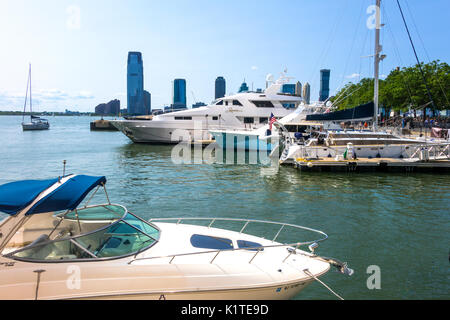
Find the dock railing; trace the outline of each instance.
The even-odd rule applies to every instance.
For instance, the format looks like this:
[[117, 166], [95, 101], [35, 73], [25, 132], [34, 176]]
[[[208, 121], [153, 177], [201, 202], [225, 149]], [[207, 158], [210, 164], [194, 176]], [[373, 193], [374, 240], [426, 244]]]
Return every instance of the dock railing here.
[[[268, 248], [273, 248], [286, 247], [288, 252], [283, 262], [287, 260], [292, 254], [296, 254], [298, 249], [302, 246], [310, 245], [314, 245], [313, 249], [309, 250], [313, 252], [319, 242], [325, 241], [329, 236], [325, 233], [318, 230], [302, 226], [292, 224], [268, 221], [232, 218], [190, 218], [156, 218], [148, 220], [151, 223], [157, 221], [166, 221], [174, 223], [178, 225], [184, 222], [203, 221], [209, 222], [207, 228], [211, 228], [217, 221], [228, 222], [241, 222], [242, 226], [238, 233], [242, 234], [247, 229], [250, 224], [257, 224], [274, 225], [279, 226], [276, 233], [271, 241], [273, 245], [267, 245], [232, 248], [228, 249], [219, 249], [202, 251], [198, 251], [186, 253], [171, 254], [162, 256], [156, 256], [137, 258], [136, 259], [137, 253], [134, 259], [128, 262], [128, 264], [138, 261], [156, 259], [170, 258], [169, 264], [172, 264], [176, 257], [205, 254], [215, 254], [210, 262], [212, 264], [220, 253], [224, 252], [245, 251], [256, 251], [251, 257], [247, 263], [251, 263], [260, 252]], [[286, 227], [290, 227], [299, 230], [307, 231], [323, 235], [320, 239], [302, 242], [278, 243], [276, 241], [284, 230], [286, 230]]]

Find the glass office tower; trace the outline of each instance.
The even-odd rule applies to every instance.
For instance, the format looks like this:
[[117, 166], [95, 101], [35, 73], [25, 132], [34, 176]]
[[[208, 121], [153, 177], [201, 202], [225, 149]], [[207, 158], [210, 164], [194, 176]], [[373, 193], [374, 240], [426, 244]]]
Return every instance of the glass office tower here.
[[127, 108], [128, 114], [133, 115], [140, 115], [145, 114], [145, 107], [143, 83], [143, 69], [142, 54], [139, 52], [128, 52], [127, 75]]
[[319, 101], [324, 101], [329, 98], [330, 86], [329, 88], [330, 82], [330, 70], [328, 69], [323, 69], [321, 70], [320, 71], [320, 86]]
[[186, 80], [184, 79], [175, 79], [173, 83], [173, 108], [176, 109], [183, 109], [187, 107], [186, 90]]
[[217, 78], [215, 81], [215, 99], [218, 99], [224, 97], [226, 93], [226, 82], [224, 78], [222, 77], [217, 77]]

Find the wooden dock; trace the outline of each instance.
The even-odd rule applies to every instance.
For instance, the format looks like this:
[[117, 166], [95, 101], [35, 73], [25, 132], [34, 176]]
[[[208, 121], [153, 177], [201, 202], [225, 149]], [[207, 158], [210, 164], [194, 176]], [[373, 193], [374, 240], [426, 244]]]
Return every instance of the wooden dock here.
[[101, 119], [102, 120], [96, 120], [90, 123], [90, 130], [93, 131], [118, 131], [118, 129], [112, 125], [110, 121]]
[[337, 160], [334, 158], [307, 159], [300, 158], [295, 161], [294, 166], [303, 171], [316, 171], [339, 172], [417, 172], [440, 173], [450, 173], [450, 160], [446, 158], [423, 161], [417, 158], [413, 159], [372, 158], [363, 158], [343, 160]]

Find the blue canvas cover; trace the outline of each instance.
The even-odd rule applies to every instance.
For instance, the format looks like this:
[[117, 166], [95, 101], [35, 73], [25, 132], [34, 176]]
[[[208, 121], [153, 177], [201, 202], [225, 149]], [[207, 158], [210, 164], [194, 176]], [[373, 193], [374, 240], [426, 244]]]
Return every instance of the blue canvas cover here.
[[0, 211], [12, 215], [16, 214], [27, 206], [42, 192], [47, 189], [59, 180], [57, 179], [51, 179], [49, 180], [29, 180], [13, 182], [5, 184], [0, 186]]
[[69, 180], [60, 187], [42, 199], [29, 210], [26, 215], [29, 215], [48, 212], [66, 210], [74, 210], [82, 201], [92, 189], [101, 184], [105, 184], [107, 179], [103, 176], [99, 177], [81, 175], [77, 175]]
[[374, 102], [369, 102], [369, 103], [361, 105], [357, 107], [349, 109], [341, 110], [333, 112], [326, 113], [320, 114], [315, 114], [307, 115], [306, 118], [307, 121], [349, 121], [361, 119], [368, 119], [374, 116]]
[[[71, 178], [59, 187], [35, 204], [26, 214], [27, 215], [56, 211], [67, 210], [74, 210], [92, 189], [101, 184], [105, 184], [107, 179], [103, 176], [99, 177], [78, 175]], [[58, 179], [50, 180], [31, 180], [14, 182], [0, 186], [0, 211], [13, 215], [17, 214], [21, 210], [31, 203], [40, 193], [48, 188], [58, 181]]]

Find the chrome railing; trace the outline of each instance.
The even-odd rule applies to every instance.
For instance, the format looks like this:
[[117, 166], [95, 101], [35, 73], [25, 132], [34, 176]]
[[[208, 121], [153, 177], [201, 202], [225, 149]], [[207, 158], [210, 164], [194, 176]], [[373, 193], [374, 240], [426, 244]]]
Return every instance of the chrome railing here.
[[[137, 258], [136, 257], [127, 264], [131, 264], [136, 261], [156, 259], [170, 258], [169, 265], [174, 261], [176, 257], [204, 254], [210, 254], [215, 253], [210, 262], [212, 264], [220, 253], [224, 252], [243, 251], [256, 251], [247, 263], [251, 263], [260, 252], [268, 248], [273, 248], [286, 247], [288, 252], [287, 256], [283, 260], [284, 263], [291, 255], [296, 253], [300, 246], [313, 245], [309, 250], [313, 252], [318, 243], [328, 239], [328, 235], [319, 230], [292, 224], [268, 221], [232, 218], [155, 218], [148, 221], [151, 223], [157, 221], [168, 221], [176, 224], [177, 225], [187, 221], [204, 221], [209, 222], [208, 226], [200, 226], [211, 228], [217, 221], [234, 222], [241, 222], [243, 224], [238, 233], [242, 234], [247, 229], [250, 224], [264, 224], [280, 226], [272, 240], [271, 239], [272, 245], [253, 246], [249, 247], [211, 250], [172, 254], [161, 256], [156, 256]], [[282, 243], [276, 243], [276, 241], [284, 230], [286, 230], [286, 227], [290, 227], [299, 230], [314, 232], [323, 235], [320, 239], [302, 242]]]

